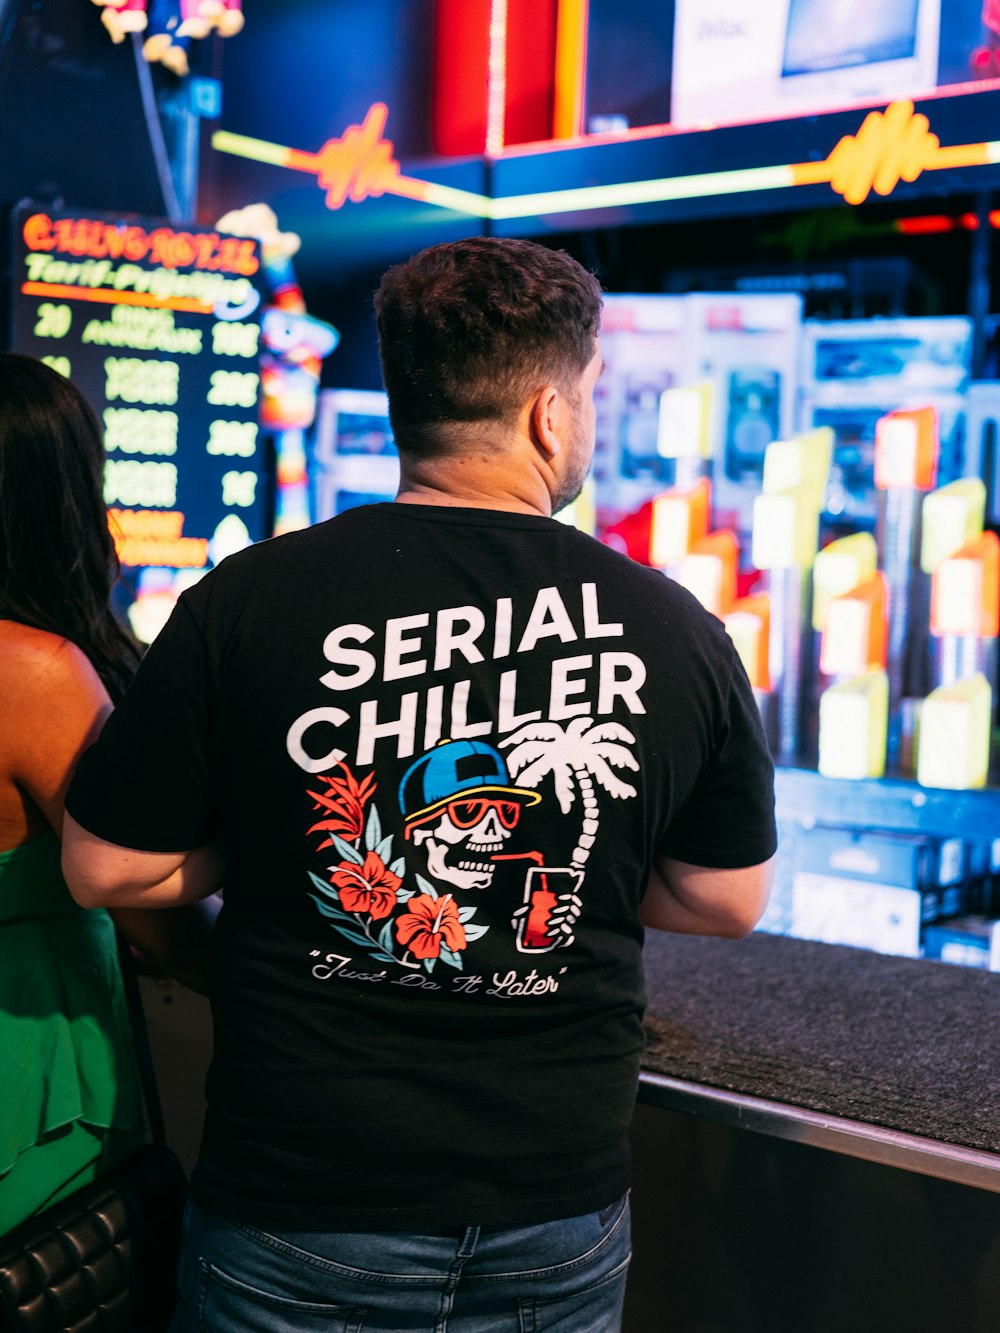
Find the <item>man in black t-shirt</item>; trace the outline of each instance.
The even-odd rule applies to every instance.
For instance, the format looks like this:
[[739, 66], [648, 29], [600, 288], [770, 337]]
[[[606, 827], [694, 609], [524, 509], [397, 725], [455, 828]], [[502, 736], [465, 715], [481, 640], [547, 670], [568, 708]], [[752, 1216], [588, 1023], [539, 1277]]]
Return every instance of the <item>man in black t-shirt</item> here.
[[214, 1055], [184, 1250], [179, 1328], [513, 1333], [527, 1328], [596, 1333], [618, 1329], [628, 1250], [626, 1138], [643, 1043], [642, 927], [738, 937], [753, 928], [767, 899], [775, 844], [772, 771], [750, 687], [723, 627], [678, 586], [550, 517], [578, 494], [592, 458], [601, 296], [595, 279], [565, 254], [523, 241], [478, 238], [432, 248], [386, 273], [376, 300], [381, 356], [402, 473], [396, 502], [365, 507], [233, 556], [184, 595], [97, 744], [85, 755], [67, 800], [64, 865], [73, 895], [86, 906], [167, 907], [226, 890], [213, 944]]

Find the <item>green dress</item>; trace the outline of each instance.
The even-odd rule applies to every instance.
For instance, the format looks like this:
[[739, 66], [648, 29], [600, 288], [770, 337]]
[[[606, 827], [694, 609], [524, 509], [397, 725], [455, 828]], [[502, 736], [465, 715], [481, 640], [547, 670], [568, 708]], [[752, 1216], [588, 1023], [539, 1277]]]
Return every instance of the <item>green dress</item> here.
[[104, 910], [83, 910], [72, 899], [60, 872], [60, 843], [51, 831], [30, 842], [0, 854], [0, 1234], [91, 1180], [143, 1141], [142, 1103], [132, 1049], [128, 1012], [119, 970], [113, 924]]

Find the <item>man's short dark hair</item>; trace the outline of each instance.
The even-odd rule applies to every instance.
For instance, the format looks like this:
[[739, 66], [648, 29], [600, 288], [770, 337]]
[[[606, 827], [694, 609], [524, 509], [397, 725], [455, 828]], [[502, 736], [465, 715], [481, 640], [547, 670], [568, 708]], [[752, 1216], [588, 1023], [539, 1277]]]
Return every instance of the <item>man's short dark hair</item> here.
[[478, 237], [431, 247], [385, 273], [375, 299], [381, 361], [393, 429], [399, 450], [417, 457], [443, 456], [457, 447], [455, 425], [512, 421], [533, 390], [552, 382], [569, 393], [593, 356], [600, 322], [601, 292], [597, 279], [569, 255], [526, 240]]

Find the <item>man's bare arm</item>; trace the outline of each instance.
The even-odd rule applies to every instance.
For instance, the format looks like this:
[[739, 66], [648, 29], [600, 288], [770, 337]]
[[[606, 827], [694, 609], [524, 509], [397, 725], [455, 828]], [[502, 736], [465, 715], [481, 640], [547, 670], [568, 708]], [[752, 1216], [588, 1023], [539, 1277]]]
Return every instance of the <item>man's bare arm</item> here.
[[176, 907], [208, 897], [223, 885], [223, 859], [220, 849], [214, 844], [180, 853], [153, 853], [122, 847], [104, 840], [86, 830], [67, 814], [63, 826], [63, 872], [73, 898], [83, 907], [128, 908], [159, 908]]
[[677, 933], [710, 935], [739, 938], [749, 933], [760, 918], [766, 906], [773, 879], [775, 860], [773, 855], [768, 861], [754, 866], [736, 869], [719, 869], [694, 865], [668, 858], [660, 858], [655, 862], [639, 916], [645, 926]]

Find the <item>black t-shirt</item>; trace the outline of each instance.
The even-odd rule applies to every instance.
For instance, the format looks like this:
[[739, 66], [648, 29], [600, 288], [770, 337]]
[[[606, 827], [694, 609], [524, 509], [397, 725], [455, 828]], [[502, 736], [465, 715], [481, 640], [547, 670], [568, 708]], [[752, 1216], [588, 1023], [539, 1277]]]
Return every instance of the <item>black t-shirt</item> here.
[[184, 851], [221, 836], [228, 859], [223, 908], [213, 942], [215, 1052], [207, 1083], [208, 1117], [192, 1188], [203, 1204], [235, 1220], [302, 1230], [525, 1225], [604, 1207], [627, 1187], [626, 1139], [643, 1042], [640, 902], [654, 854], [726, 869], [762, 863], [775, 851], [772, 771], [750, 687], [724, 628], [677, 585], [552, 519], [479, 510], [384, 503], [236, 554], [184, 595], [74, 781], [66, 806], [81, 825], [114, 844], [150, 851]]

